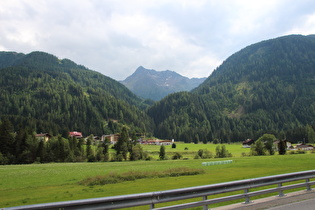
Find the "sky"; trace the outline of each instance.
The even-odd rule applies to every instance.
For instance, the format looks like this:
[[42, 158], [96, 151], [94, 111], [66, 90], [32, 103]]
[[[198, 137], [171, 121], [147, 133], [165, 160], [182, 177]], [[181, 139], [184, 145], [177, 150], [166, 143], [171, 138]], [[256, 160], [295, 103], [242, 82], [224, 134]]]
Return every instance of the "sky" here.
[[300, 34], [304, 35], [315, 34], [315, 0], [309, 0], [188, 0], [0, 0], [0, 51], [13, 51], [27, 54], [33, 51], [43, 51], [55, 55], [60, 59], [67, 58], [90, 69], [97, 71], [116, 80], [123, 80], [134, 72], [140, 66], [158, 71], [171, 70], [189, 78], [198, 77], [206, 77], [226, 59], [233, 54], [249, 45], [265, 40], [292, 34]]

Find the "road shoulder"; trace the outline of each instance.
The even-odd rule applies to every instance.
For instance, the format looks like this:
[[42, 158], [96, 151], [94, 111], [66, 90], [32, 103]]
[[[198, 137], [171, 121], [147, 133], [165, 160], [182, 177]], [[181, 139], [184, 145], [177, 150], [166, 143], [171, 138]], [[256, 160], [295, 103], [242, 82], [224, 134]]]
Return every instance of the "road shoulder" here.
[[315, 197], [315, 192], [314, 190], [310, 191], [302, 190], [304, 191], [299, 191], [286, 194], [285, 195], [284, 197], [273, 196], [255, 200], [254, 201], [248, 204], [239, 203], [220, 207], [215, 208], [211, 208], [211, 210], [252, 210], [267, 209], [273, 207], [279, 206], [291, 203], [298, 202], [303, 200], [312, 199]]

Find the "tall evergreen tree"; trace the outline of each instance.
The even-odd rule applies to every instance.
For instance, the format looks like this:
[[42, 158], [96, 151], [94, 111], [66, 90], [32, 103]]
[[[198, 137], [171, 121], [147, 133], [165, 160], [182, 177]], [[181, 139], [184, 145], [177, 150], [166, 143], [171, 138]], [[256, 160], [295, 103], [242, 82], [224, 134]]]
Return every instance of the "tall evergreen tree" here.
[[278, 145], [278, 149], [279, 155], [283, 155], [286, 154], [286, 144], [284, 140], [280, 140]]
[[11, 122], [8, 118], [3, 117], [0, 126], [0, 152], [1, 154], [9, 159], [11, 163], [14, 161], [15, 148], [14, 141], [15, 141], [14, 134], [14, 130], [13, 126]]
[[166, 156], [165, 146], [163, 144], [161, 147], [160, 145], [160, 149], [159, 156], [160, 160], [165, 160]]
[[117, 155], [122, 155], [123, 159], [127, 160], [128, 150], [129, 135], [128, 134], [127, 128], [125, 125], [122, 129], [120, 136], [115, 146], [116, 151]]

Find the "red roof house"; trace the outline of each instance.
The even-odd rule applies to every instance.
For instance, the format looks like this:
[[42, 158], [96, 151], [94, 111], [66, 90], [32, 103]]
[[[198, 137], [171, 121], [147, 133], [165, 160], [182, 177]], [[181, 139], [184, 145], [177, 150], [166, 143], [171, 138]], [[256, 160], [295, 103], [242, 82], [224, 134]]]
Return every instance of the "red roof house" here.
[[69, 136], [71, 137], [82, 138], [83, 136], [81, 132], [73, 131], [74, 132], [69, 132]]

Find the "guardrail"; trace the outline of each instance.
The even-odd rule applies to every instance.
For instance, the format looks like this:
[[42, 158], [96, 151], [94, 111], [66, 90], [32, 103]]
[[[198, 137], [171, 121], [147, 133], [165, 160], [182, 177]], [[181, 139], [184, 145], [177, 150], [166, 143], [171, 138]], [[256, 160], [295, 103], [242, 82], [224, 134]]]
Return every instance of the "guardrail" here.
[[[149, 209], [161, 210], [168, 209], [182, 209], [202, 206], [206, 209], [208, 209], [208, 205], [216, 203], [240, 199], [245, 199], [245, 204], [251, 202], [250, 197], [276, 192], [278, 192], [280, 197], [284, 196], [283, 191], [286, 190], [304, 187], [306, 187], [307, 192], [311, 190], [311, 185], [315, 185], [315, 181], [311, 181], [310, 179], [315, 178], [315, 170], [308, 171], [305, 171], [278, 175], [235, 181], [216, 184], [193, 187], [170, 190], [137, 194], [99, 198], [50, 203], [5, 208], [8, 209], [64, 209], [114, 209], [125, 208], [148, 205]], [[165, 207], [154, 208], [156, 204], [174, 201], [177, 201], [200, 197], [204, 200]], [[207, 196], [237, 191], [243, 191], [243, 193], [234, 195], [216, 198], [212, 199], [208, 199]], [[262, 190], [254, 191], [250, 192], [252, 189], [272, 185], [277, 185], [277, 186]], [[292, 184], [284, 186], [282, 185], [285, 183], [304, 180], [306, 182]]]

